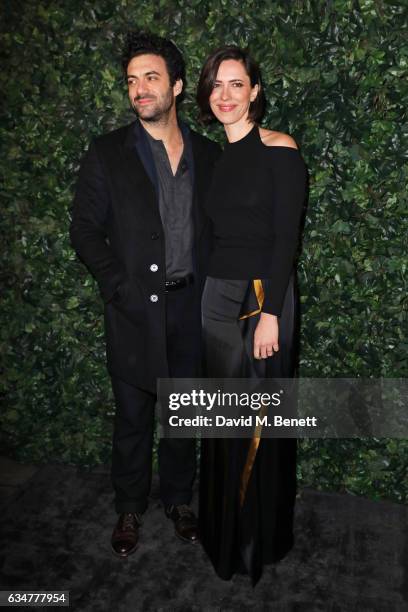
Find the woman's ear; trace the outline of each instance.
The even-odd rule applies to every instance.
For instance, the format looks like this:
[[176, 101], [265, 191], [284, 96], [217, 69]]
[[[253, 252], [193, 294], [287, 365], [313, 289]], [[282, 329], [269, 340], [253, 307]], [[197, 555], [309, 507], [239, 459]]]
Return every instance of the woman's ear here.
[[253, 102], [256, 98], [260, 90], [260, 88], [259, 84], [257, 84], [252, 88], [250, 96], [250, 102]]

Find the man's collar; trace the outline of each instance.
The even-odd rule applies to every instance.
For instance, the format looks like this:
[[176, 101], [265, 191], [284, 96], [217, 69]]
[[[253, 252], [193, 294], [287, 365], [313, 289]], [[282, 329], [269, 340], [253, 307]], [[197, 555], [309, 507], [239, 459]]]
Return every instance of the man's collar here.
[[[143, 126], [139, 119], [135, 119], [137, 120], [131, 125], [126, 138], [126, 146], [131, 147], [135, 146], [135, 141], [137, 141], [141, 138], [143, 138], [147, 131]], [[182, 121], [177, 121], [184, 140], [189, 139], [190, 137], [190, 130], [189, 126]]]
[[189, 126], [182, 121], [178, 121], [179, 126], [183, 136], [183, 140], [185, 138], [189, 138], [190, 136], [190, 130]]

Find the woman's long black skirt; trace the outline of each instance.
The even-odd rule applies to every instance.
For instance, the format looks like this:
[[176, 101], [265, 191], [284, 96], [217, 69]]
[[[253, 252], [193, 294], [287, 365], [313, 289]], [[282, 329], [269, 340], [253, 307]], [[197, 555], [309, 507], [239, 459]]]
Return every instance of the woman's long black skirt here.
[[[219, 577], [229, 580], [235, 572], [249, 574], [254, 584], [260, 579], [263, 565], [276, 562], [283, 558], [293, 545], [293, 518], [296, 488], [296, 439], [261, 438], [257, 445], [243, 498], [242, 493], [243, 472], [248, 468], [249, 453], [254, 453], [253, 441], [249, 439], [202, 439], [201, 449], [199, 521], [201, 542]], [[207, 376], [211, 378], [290, 378], [294, 376], [297, 351], [297, 307], [294, 277], [292, 274], [286, 293], [279, 324], [279, 352], [264, 360], [254, 360], [253, 355], [253, 337], [259, 314], [242, 318], [243, 314], [256, 312], [258, 303], [254, 282], [248, 281], [207, 278], [203, 296], [203, 330], [206, 356]], [[264, 290], [269, 281], [262, 281]]]

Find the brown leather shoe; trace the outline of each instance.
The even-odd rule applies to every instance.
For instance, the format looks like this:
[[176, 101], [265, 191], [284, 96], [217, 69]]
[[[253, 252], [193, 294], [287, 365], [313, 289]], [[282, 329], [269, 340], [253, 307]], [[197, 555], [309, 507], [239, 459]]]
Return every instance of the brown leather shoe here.
[[133, 553], [137, 547], [139, 536], [139, 528], [142, 524], [140, 516], [138, 513], [121, 513], [117, 523], [112, 534], [111, 545], [113, 553], [118, 556], [124, 558]]
[[198, 542], [198, 526], [196, 517], [191, 509], [188, 505], [183, 504], [183, 505], [174, 506], [176, 505], [168, 506], [165, 510], [166, 516], [173, 520], [176, 535], [182, 540], [189, 543], [194, 543]]

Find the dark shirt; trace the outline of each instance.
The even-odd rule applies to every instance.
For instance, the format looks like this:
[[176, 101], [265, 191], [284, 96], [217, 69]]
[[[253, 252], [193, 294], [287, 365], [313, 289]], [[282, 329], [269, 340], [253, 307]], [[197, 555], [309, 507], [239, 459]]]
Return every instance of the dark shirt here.
[[298, 244], [300, 221], [305, 197], [306, 181], [306, 168], [299, 151], [290, 147], [264, 145], [260, 137], [258, 127], [254, 127], [246, 136], [237, 142], [227, 144], [214, 173], [210, 192], [206, 201], [206, 211], [214, 223], [215, 246], [210, 263], [209, 276], [228, 279], [269, 279], [262, 311], [280, 316], [286, 290], [293, 267]]
[[155, 164], [158, 182], [158, 193], [159, 207], [165, 239], [166, 275], [166, 281], [182, 277], [193, 272], [193, 263], [192, 252], [193, 244], [192, 193], [192, 174], [187, 161], [186, 151], [188, 135], [183, 133], [184, 149], [176, 172], [174, 176], [163, 141], [155, 139], [146, 131], [147, 138], [151, 149]]

